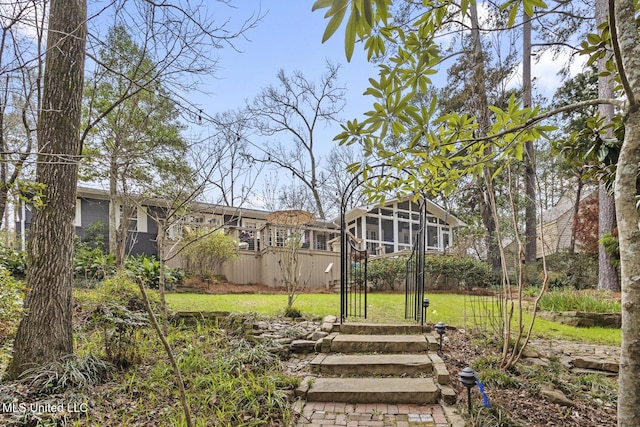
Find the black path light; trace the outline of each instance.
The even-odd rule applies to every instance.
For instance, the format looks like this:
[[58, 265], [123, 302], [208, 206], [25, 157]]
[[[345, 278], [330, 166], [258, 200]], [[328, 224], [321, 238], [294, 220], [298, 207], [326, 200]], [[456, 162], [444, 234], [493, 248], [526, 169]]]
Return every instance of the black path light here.
[[459, 379], [463, 386], [467, 388], [468, 394], [468, 401], [469, 413], [473, 412], [472, 411], [471, 390], [476, 384], [476, 374], [474, 370], [470, 367], [466, 367], [460, 371], [459, 375]]
[[446, 332], [447, 325], [443, 322], [439, 320], [434, 326], [435, 331], [439, 334], [439, 349], [440, 353], [442, 351], [443, 337], [443, 336]]
[[422, 307], [423, 310], [422, 315], [422, 321], [423, 325], [426, 318], [427, 310], [430, 304], [430, 302], [429, 298], [423, 298]]

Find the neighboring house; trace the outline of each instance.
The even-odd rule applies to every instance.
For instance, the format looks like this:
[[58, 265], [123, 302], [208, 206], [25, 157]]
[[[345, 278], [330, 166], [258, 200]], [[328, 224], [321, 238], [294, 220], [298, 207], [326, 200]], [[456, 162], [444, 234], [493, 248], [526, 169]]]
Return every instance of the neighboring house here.
[[[242, 284], [259, 283], [274, 287], [282, 286], [281, 264], [292, 234], [292, 229], [268, 211], [195, 202], [191, 206], [191, 213], [180, 223], [172, 225], [168, 230], [167, 248], [171, 246], [188, 230], [216, 227], [222, 228], [239, 242], [238, 258], [225, 262], [222, 272], [230, 282]], [[410, 250], [419, 226], [419, 209], [417, 204], [408, 200], [394, 200], [381, 205], [359, 207], [347, 212], [346, 219], [349, 232], [374, 255]], [[325, 287], [339, 279], [339, 219], [334, 221], [311, 220], [294, 232], [299, 240], [300, 278], [310, 288]], [[156, 218], [163, 217], [163, 200], [152, 200], [138, 206], [130, 222], [127, 249], [128, 254], [158, 255]], [[78, 187], [75, 221], [77, 235], [83, 236], [87, 228], [99, 221], [107, 226], [109, 222], [109, 194], [106, 190]], [[434, 203], [427, 201], [426, 236], [426, 249], [431, 252], [445, 252], [453, 245], [453, 229], [465, 224]], [[31, 222], [31, 207], [22, 202], [16, 226], [18, 237], [23, 241]], [[180, 266], [179, 256], [168, 262], [172, 266]]]
[[[538, 236], [537, 253], [537, 258], [541, 258], [544, 250], [544, 256], [568, 250], [571, 244], [571, 238], [575, 220], [574, 216], [576, 200], [576, 194], [564, 194], [558, 201], [554, 207], [542, 213], [542, 219], [543, 227], [538, 226], [536, 231]], [[598, 190], [584, 187], [582, 191], [579, 207], [581, 215], [587, 205], [595, 199], [597, 204]], [[583, 248], [578, 237], [575, 243], [575, 252], [581, 252]]]
[[[575, 221], [574, 215], [576, 199], [576, 195], [572, 193], [565, 193], [552, 208], [542, 212], [542, 228], [538, 225], [536, 231], [537, 238], [536, 253], [537, 260], [543, 257], [543, 253], [546, 256], [560, 252], [567, 251], [571, 245], [571, 238]], [[584, 216], [586, 207], [595, 201], [597, 207], [597, 189], [584, 187], [582, 191], [579, 208], [579, 213]], [[507, 254], [516, 254], [516, 243], [514, 239], [510, 239], [504, 246]], [[575, 244], [575, 252], [582, 252], [584, 247], [578, 235]], [[510, 256], [510, 266], [513, 258]]]

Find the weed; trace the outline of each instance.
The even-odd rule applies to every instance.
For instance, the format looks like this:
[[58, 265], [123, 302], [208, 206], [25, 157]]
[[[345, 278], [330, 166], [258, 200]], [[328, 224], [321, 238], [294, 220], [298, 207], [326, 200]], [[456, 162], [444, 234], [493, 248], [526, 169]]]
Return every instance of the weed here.
[[519, 380], [508, 373], [501, 369], [487, 368], [479, 373], [479, 377], [483, 384], [488, 387], [493, 388], [519, 388], [520, 384]]
[[284, 311], [284, 315], [285, 317], [294, 318], [298, 318], [302, 317], [302, 313], [301, 312], [298, 308], [292, 307], [286, 307]]

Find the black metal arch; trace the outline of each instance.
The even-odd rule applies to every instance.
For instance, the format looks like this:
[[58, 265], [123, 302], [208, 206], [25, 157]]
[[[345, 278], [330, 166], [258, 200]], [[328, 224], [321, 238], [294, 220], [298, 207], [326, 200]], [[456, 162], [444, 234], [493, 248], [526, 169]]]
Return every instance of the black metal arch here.
[[[347, 206], [354, 193], [364, 182], [361, 178], [365, 171], [359, 171], [348, 183], [342, 195], [340, 215], [340, 249], [341, 253], [340, 272], [340, 319], [342, 324], [348, 317], [367, 317], [367, 282], [366, 278], [369, 255], [366, 248], [358, 248], [354, 246], [356, 236], [350, 236], [347, 229], [346, 218]], [[405, 293], [405, 318], [412, 318], [417, 322], [424, 323], [424, 317], [422, 307], [424, 296], [424, 259], [425, 247], [426, 199], [423, 195], [420, 199], [420, 225], [414, 244], [412, 254], [407, 263], [407, 271]], [[382, 170], [369, 178], [373, 179], [387, 176], [384, 172], [384, 168], [390, 165], [381, 164], [370, 167]]]

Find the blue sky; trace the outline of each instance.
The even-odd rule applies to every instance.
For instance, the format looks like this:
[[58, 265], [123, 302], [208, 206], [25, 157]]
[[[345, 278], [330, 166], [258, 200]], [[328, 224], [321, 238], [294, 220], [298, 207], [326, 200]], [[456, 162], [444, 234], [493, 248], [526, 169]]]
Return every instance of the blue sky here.
[[[261, 23], [247, 33], [248, 40], [238, 40], [235, 44], [240, 53], [228, 48], [219, 51], [219, 69], [215, 77], [207, 83], [204, 89], [212, 95], [203, 101], [204, 110], [210, 115], [229, 109], [242, 107], [247, 99], [253, 98], [263, 87], [277, 83], [276, 73], [282, 68], [288, 73], [298, 70], [311, 80], [318, 81], [324, 72], [326, 60], [341, 65], [338, 80], [347, 87], [347, 104], [341, 119], [359, 117], [371, 104], [362, 94], [368, 85], [368, 78], [376, 75], [375, 67], [367, 62], [364, 53], [357, 49], [351, 62], [347, 63], [344, 52], [344, 33], [340, 29], [328, 42], [321, 43], [326, 21], [323, 16], [323, 11], [311, 12], [313, 1], [305, 0], [237, 0], [232, 3], [236, 9], [232, 10], [234, 23], [238, 25], [244, 18], [260, 12], [265, 15]], [[340, 131], [336, 125], [326, 131], [331, 138]], [[229, 12], [229, 7], [220, 10]]]

